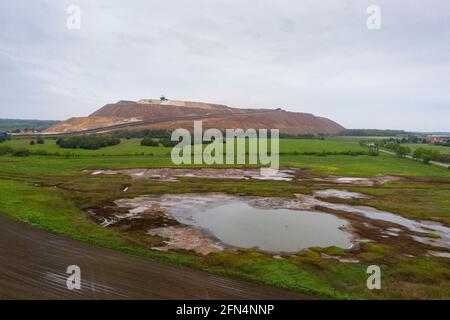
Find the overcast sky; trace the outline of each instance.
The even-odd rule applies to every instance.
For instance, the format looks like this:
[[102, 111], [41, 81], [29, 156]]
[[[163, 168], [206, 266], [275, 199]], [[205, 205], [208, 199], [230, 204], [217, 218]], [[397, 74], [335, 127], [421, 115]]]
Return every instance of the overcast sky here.
[[[57, 119], [87, 115], [107, 103], [144, 98], [158, 98], [162, 93], [171, 99], [212, 102], [244, 107], [276, 107], [328, 117], [349, 128], [386, 128], [425, 131], [450, 131], [450, 1], [446, 0], [272, 0], [228, 0], [171, 0], [157, 1], [89, 0], [53, 1], [1, 0], [0, 5], [0, 118]], [[373, 3], [381, 7], [381, 30], [368, 30], [366, 8]], [[67, 29], [67, 6], [77, 4], [81, 10], [81, 30]]]

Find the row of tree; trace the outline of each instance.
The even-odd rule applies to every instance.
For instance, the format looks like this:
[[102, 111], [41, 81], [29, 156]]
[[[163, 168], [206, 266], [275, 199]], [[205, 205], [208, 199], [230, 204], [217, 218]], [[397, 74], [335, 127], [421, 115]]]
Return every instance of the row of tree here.
[[423, 161], [425, 163], [430, 163], [431, 161], [435, 161], [445, 163], [450, 163], [450, 154], [442, 154], [437, 150], [429, 149], [422, 147], [415, 149], [414, 151], [409, 147], [396, 142], [385, 142], [381, 141], [375, 143], [375, 147], [379, 148], [383, 148], [396, 153], [398, 156], [403, 157], [409, 155], [411, 155], [414, 159]]
[[79, 149], [96, 150], [105, 147], [112, 146], [120, 144], [121, 140], [119, 138], [112, 136], [102, 136], [90, 135], [88, 136], [77, 136], [65, 138], [61, 138], [56, 141], [57, 145], [62, 148], [73, 149]]
[[171, 136], [171, 131], [164, 129], [143, 129], [145, 130], [127, 131], [129, 130], [118, 131], [113, 133], [112, 136], [116, 138], [124, 139], [139, 138], [170, 138]]
[[398, 156], [403, 157], [407, 155], [411, 154], [412, 151], [410, 147], [402, 145], [398, 143], [390, 142], [382, 144], [382, 147], [393, 152], [395, 152]]
[[412, 155], [414, 159], [421, 160], [425, 163], [429, 163], [431, 161], [441, 161], [441, 156], [440, 152], [436, 150], [426, 149], [422, 147], [419, 147], [414, 151]]
[[365, 137], [376, 136], [378, 137], [383, 136], [381, 137], [390, 136], [400, 136], [407, 135], [408, 133], [402, 130], [389, 130], [369, 129], [346, 129], [338, 133], [338, 135], [343, 136], [361, 136]]

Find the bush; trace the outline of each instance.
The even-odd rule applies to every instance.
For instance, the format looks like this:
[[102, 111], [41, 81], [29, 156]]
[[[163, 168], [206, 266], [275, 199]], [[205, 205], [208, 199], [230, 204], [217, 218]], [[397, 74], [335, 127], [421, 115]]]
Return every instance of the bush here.
[[379, 154], [379, 150], [375, 148], [370, 148], [368, 152], [368, 155], [371, 156], [378, 156]]
[[35, 141], [33, 140], [31, 140], [30, 143], [30, 145], [35, 145]]
[[5, 141], [10, 140], [11, 137], [9, 133], [1, 131], [0, 132], [0, 143], [3, 143]]
[[145, 137], [141, 142], [141, 145], [144, 146], [149, 146], [154, 147], [159, 146], [158, 140], [157, 142], [156, 140], [149, 137]]
[[36, 141], [37, 144], [44, 144], [45, 142], [43, 138], [42, 137], [38, 137]]
[[437, 161], [445, 163], [450, 163], [450, 154], [442, 154], [438, 156]]
[[179, 143], [178, 141], [170, 141], [172, 140], [167, 138], [165, 139], [161, 139], [160, 142], [164, 147], [173, 147]]
[[108, 137], [91, 135], [93, 136], [77, 136], [66, 138], [62, 138], [58, 139], [56, 143], [62, 148], [71, 149], [78, 149], [76, 148], [91, 150], [96, 150], [104, 147], [116, 145], [120, 144], [120, 139], [115, 137], [110, 136]]
[[431, 161], [437, 161], [446, 162], [446, 157], [441, 155], [438, 151], [429, 149], [426, 149], [422, 147], [420, 147], [415, 150], [413, 154], [413, 158], [418, 160], [422, 160], [423, 162], [428, 164]]
[[30, 153], [29, 150], [25, 149], [19, 149], [14, 151], [13, 151], [12, 155], [16, 157], [25, 157], [29, 156]]

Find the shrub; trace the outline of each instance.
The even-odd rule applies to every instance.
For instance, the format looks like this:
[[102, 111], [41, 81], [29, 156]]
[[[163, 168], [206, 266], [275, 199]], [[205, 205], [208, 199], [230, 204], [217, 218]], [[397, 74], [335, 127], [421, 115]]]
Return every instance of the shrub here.
[[25, 149], [19, 149], [14, 151], [13, 151], [12, 155], [16, 157], [25, 157], [29, 156], [30, 153], [29, 150]]
[[43, 138], [42, 137], [38, 137], [36, 141], [37, 144], [44, 144], [45, 142]]
[[161, 139], [160, 142], [164, 147], [173, 147], [179, 143], [178, 141], [171, 141], [171, 139], [165, 138], [166, 139]]
[[35, 141], [33, 140], [31, 140], [30, 143], [30, 145], [35, 145]]
[[144, 146], [150, 146], [154, 147], [159, 146], [158, 140], [157, 142], [156, 140], [149, 137], [145, 137], [141, 142], [141, 145]]
[[445, 163], [450, 163], [450, 154], [441, 154], [437, 159], [437, 161]]
[[436, 150], [426, 149], [422, 147], [420, 147], [415, 150], [413, 154], [413, 158], [418, 160], [422, 160], [425, 163], [430, 163], [430, 161], [437, 161], [446, 162], [446, 160], [447, 160], [445, 155], [443, 156], [437, 151]]
[[78, 148], [83, 149], [94, 150], [109, 146], [120, 144], [120, 139], [112, 136], [107, 137], [101, 136], [97, 136], [93, 135], [91, 136], [77, 136], [66, 138], [62, 138], [58, 139], [56, 143], [62, 148], [71, 149], [76, 149]]
[[10, 140], [11, 137], [9, 133], [1, 131], [0, 132], [0, 143], [3, 143], [5, 141]]

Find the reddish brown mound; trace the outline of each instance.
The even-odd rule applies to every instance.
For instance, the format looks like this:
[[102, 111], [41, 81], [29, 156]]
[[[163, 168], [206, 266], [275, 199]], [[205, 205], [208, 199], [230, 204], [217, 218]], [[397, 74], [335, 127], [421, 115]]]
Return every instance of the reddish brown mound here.
[[[191, 128], [193, 124], [193, 118], [203, 121], [204, 128], [212, 128], [227, 129], [240, 128], [244, 129], [255, 128], [280, 129], [281, 133], [297, 134], [320, 133], [336, 133], [343, 130], [342, 126], [326, 118], [318, 117], [311, 114], [291, 112], [280, 110], [231, 108], [223, 105], [181, 101], [141, 100], [137, 102], [129, 101], [120, 101], [114, 104], [108, 104], [86, 118], [72, 118], [49, 128], [45, 132], [73, 132], [97, 128], [103, 128], [107, 131], [109, 126], [116, 126], [124, 123], [128, 123], [137, 128], [157, 128], [174, 129], [182, 127]], [[141, 123], [148, 120], [162, 120], [158, 123]], [[114, 130], [119, 128], [109, 128], [109, 130]]]
[[152, 119], [171, 117], [203, 115], [227, 115], [243, 113], [251, 111], [259, 111], [257, 110], [233, 108], [222, 105], [194, 102], [178, 101], [140, 100], [138, 102], [128, 101], [120, 101], [114, 104], [108, 104], [92, 114], [88, 117], [106, 117], [129, 118]]

